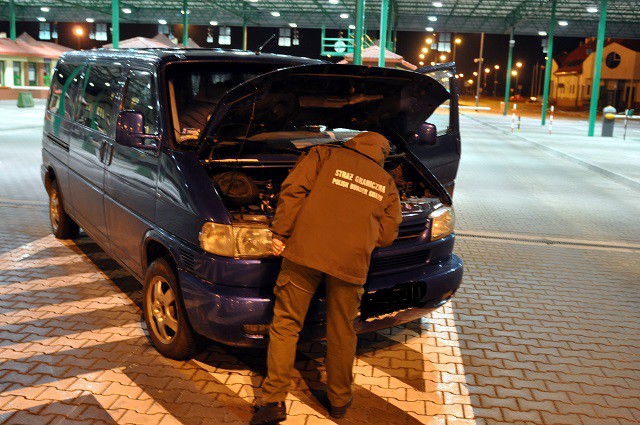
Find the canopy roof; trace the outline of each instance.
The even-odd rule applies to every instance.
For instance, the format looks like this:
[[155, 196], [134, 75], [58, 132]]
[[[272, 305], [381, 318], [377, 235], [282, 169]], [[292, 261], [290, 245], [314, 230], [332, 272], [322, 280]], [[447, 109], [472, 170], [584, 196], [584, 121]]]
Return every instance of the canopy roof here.
[[34, 57], [56, 59], [64, 52], [70, 50], [69, 48], [49, 42], [45, 42], [36, 40], [27, 33], [22, 33], [16, 40], [4, 39], [0, 39], [0, 55], [6, 56], [25, 57]]
[[[390, 15], [398, 30], [411, 31], [424, 31], [428, 26], [439, 32], [467, 32], [508, 33], [513, 26], [517, 34], [536, 34], [540, 31], [548, 31], [551, 12], [551, 0], [444, 0], [437, 2], [430, 0], [390, 0], [391, 10]], [[328, 28], [344, 29], [355, 22], [355, 0], [341, 0], [335, 5], [326, 0], [188, 0], [189, 24], [208, 25], [210, 21], [216, 21], [221, 25], [243, 25], [243, 21], [249, 26], [285, 27], [294, 22], [298, 27], [317, 28], [324, 25]], [[81, 22], [90, 17], [99, 22], [111, 22], [111, 0], [14, 0], [18, 20], [35, 21], [37, 17], [43, 17], [50, 21], [62, 21]], [[120, 13], [121, 23], [157, 23], [160, 18], [171, 24], [182, 24], [183, 0], [120, 0], [121, 10], [127, 8], [131, 13]], [[599, 6], [599, 0], [557, 0], [557, 19], [567, 21], [568, 25], [556, 27], [556, 36], [596, 36], [599, 13], [589, 13], [586, 8]], [[621, 38], [640, 38], [640, 9], [636, 0], [609, 0], [607, 18], [607, 36]], [[366, 5], [366, 17], [365, 24], [371, 31], [379, 28], [380, 0], [367, 0]], [[3, 1], [0, 7], [0, 15], [6, 20], [9, 16], [8, 1]], [[50, 12], [42, 12], [41, 7], [50, 7]], [[340, 18], [344, 13], [349, 14], [349, 18]], [[279, 12], [280, 16], [272, 16], [272, 12]], [[427, 17], [435, 17], [437, 21], [430, 21]]]

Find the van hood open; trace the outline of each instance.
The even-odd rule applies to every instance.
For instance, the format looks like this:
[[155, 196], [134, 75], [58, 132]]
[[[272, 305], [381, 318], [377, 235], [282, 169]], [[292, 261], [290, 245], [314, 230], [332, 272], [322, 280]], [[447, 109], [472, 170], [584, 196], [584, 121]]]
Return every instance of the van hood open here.
[[414, 72], [385, 68], [349, 65], [322, 64], [292, 67], [266, 73], [237, 86], [224, 95], [213, 112], [199, 140], [200, 149], [218, 140], [243, 138], [266, 132], [275, 132], [309, 128], [308, 126], [325, 126], [329, 129], [344, 128], [365, 131], [375, 131], [397, 140], [397, 135], [405, 138], [422, 124], [438, 106], [450, 98], [449, 92], [433, 78]]

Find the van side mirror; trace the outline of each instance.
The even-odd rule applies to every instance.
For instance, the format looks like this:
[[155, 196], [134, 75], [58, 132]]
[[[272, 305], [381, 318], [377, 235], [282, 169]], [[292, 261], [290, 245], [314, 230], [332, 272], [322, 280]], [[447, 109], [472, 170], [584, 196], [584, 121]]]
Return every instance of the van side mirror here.
[[140, 112], [130, 110], [126, 110], [119, 113], [117, 122], [116, 133], [116, 142], [120, 145], [149, 150], [157, 150], [157, 143], [145, 144], [143, 139], [150, 139], [159, 140], [161, 136], [144, 133], [144, 115]]
[[435, 125], [430, 123], [423, 123], [419, 128], [417, 134], [417, 141], [419, 145], [435, 145], [437, 141], [437, 130]]

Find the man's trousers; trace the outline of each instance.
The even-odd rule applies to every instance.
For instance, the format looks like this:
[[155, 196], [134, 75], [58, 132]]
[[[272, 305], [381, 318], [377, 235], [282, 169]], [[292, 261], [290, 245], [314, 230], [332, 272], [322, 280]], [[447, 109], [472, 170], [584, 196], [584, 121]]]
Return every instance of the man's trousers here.
[[353, 366], [356, 350], [357, 337], [353, 326], [364, 290], [362, 286], [341, 280], [311, 268], [300, 265], [285, 259], [274, 289], [276, 299], [273, 319], [269, 330], [268, 373], [262, 387], [263, 393], [262, 398], [264, 403], [284, 401], [289, 390], [299, 334], [304, 322], [310, 302], [323, 277], [325, 277], [327, 305], [327, 329], [326, 333], [327, 349], [325, 364], [327, 373], [328, 397], [332, 406], [341, 407], [347, 404], [352, 396], [351, 386], [353, 381]]

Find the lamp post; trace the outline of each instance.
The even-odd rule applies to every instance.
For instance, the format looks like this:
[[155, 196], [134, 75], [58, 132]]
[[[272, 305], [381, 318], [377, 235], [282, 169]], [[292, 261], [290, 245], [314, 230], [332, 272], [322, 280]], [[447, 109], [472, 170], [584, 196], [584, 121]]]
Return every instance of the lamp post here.
[[483, 87], [483, 94], [486, 94], [487, 79], [488, 79], [490, 71], [490, 67], [489, 69], [488, 67], [484, 69], [485, 75]]
[[498, 72], [500, 68], [500, 66], [496, 64], [497, 65], [494, 65], [495, 72], [494, 77], [494, 88], [493, 93], [494, 91], [494, 97], [497, 96], [497, 86]]
[[452, 61], [455, 62], [456, 54], [456, 49], [457, 45], [461, 44], [462, 40], [460, 39], [462, 38], [456, 37], [454, 41], [453, 52], [452, 57]]
[[514, 95], [518, 94], [518, 84], [519, 72], [515, 69], [511, 71], [511, 75], [516, 77], [516, 87], [514, 91]]
[[84, 33], [84, 31], [82, 27], [80, 26], [75, 26], [73, 29], [73, 33], [77, 38], [77, 50], [80, 50], [80, 39]]

